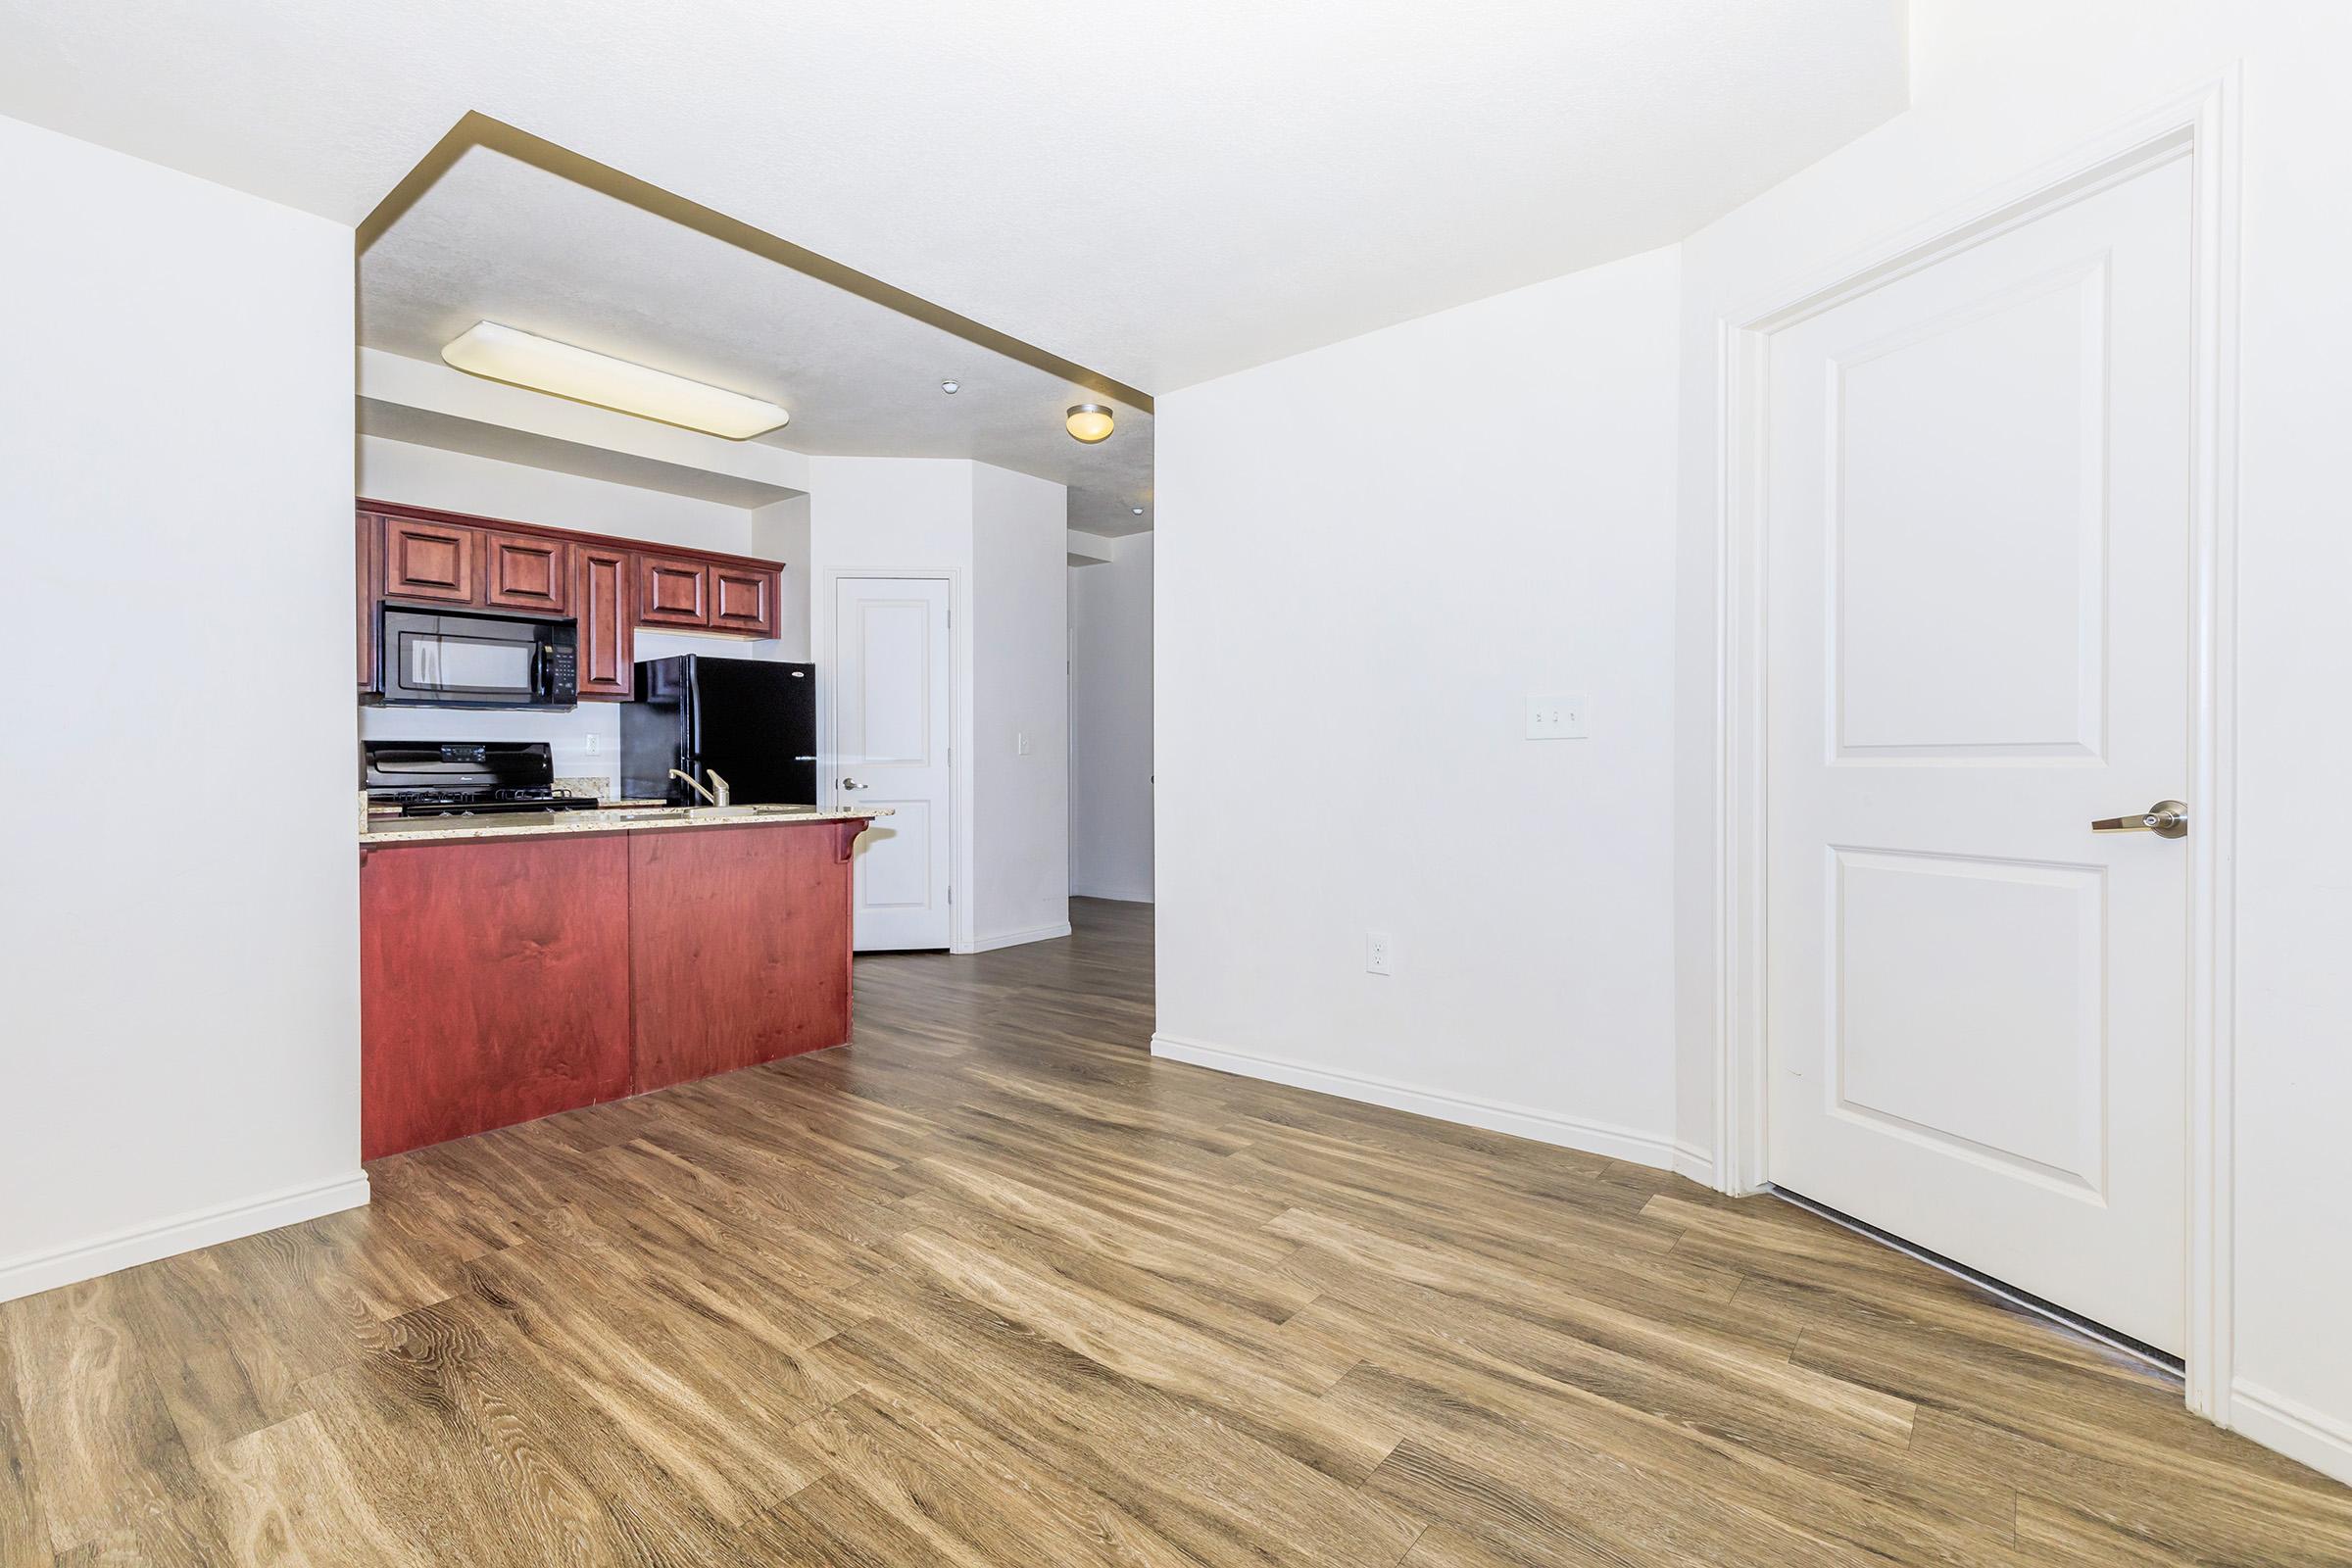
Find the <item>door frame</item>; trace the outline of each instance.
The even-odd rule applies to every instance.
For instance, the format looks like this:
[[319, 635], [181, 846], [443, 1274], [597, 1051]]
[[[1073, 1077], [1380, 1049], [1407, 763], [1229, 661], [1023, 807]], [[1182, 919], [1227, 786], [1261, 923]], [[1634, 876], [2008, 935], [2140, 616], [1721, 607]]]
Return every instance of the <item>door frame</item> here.
[[2191, 766], [2186, 784], [2198, 817], [2191, 835], [2186, 1035], [2186, 1404], [2225, 1427], [2230, 1420], [2232, 1264], [2233, 906], [2238, 241], [2238, 71], [2230, 73], [2082, 144], [2056, 160], [1716, 319], [1717, 488], [1715, 497], [1717, 588], [1714, 1089], [1713, 1186], [1735, 1196], [1768, 1188], [1766, 982], [1767, 660], [1765, 590], [1767, 353], [1770, 334], [2178, 157], [2191, 166]]
[[966, 611], [963, 574], [959, 567], [827, 566], [818, 575], [817, 603], [811, 605], [812, 618], [821, 616], [821, 624], [812, 626], [812, 650], [822, 647], [825, 661], [817, 690], [817, 732], [820, 742], [820, 803], [828, 809], [842, 808], [838, 792], [839, 755], [835, 736], [831, 679], [838, 668], [838, 586], [845, 579], [939, 580], [948, 584], [949, 620], [950, 838], [950, 953], [971, 953], [971, 737], [967, 731], [971, 708], [964, 685], [971, 618]]

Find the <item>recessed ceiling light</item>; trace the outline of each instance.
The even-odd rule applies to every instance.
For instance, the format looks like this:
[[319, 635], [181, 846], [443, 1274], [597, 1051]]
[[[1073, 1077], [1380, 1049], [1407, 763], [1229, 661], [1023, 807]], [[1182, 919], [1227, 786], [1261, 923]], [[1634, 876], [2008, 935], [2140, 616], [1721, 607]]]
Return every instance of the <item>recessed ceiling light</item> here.
[[1065, 427], [1071, 436], [1083, 443], [1094, 444], [1104, 440], [1114, 431], [1113, 410], [1101, 404], [1081, 404], [1069, 408], [1065, 414]]
[[941, 391], [946, 394], [955, 395], [959, 389], [959, 382], [954, 379], [943, 379], [940, 384]]
[[490, 321], [480, 321], [444, 347], [441, 358], [452, 367], [485, 378], [546, 392], [611, 410], [741, 441], [786, 425], [790, 413], [778, 405]]

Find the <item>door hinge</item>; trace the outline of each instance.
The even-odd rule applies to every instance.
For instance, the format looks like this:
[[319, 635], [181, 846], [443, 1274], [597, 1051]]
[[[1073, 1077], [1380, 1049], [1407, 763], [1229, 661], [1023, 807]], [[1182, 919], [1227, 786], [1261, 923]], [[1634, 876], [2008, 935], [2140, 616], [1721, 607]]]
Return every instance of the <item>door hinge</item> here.
[[947, 902], [950, 906], [953, 906], [954, 901], [954, 891], [951, 884], [947, 889]]

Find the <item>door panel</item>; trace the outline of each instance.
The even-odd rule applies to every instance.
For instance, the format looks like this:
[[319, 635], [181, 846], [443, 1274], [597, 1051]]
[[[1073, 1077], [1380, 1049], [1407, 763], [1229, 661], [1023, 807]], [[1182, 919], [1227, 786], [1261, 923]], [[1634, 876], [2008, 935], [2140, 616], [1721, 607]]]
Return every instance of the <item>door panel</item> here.
[[856, 824], [819, 823], [628, 834], [628, 953], [635, 1093], [844, 1043], [850, 1032], [852, 995], [841, 840]]
[[640, 597], [637, 619], [644, 624], [702, 626], [710, 625], [709, 583], [710, 566], [694, 561], [646, 555], [639, 557]]
[[[1835, 1105], [1846, 1117], [1891, 1129], [1939, 1148], [2099, 1192], [2105, 1133], [2102, 959], [2105, 948], [2104, 878], [2097, 870], [1974, 858], [1838, 852], [1833, 883], [1835, 931], [1833, 1021]], [[2010, 1092], [2019, 1083], [2035, 1086], [2031, 1096]]]
[[[933, 869], [928, 856], [918, 852], [861, 857], [858, 897], [859, 909], [894, 911], [926, 911], [935, 901]], [[920, 800], [893, 801], [894, 813], [877, 824], [910, 850], [945, 838], [939, 824], [932, 820], [929, 802]]]
[[484, 534], [485, 601], [486, 605], [563, 614], [570, 604], [570, 544], [539, 536], [491, 532]]
[[630, 613], [631, 557], [625, 552], [582, 545], [577, 548], [573, 603], [578, 624], [578, 694], [583, 697], [627, 699], [633, 692], [633, 621]]
[[357, 687], [360, 692], [374, 692], [378, 687], [377, 659], [377, 605], [382, 593], [382, 519], [374, 514], [356, 513], [356, 579]]
[[1839, 755], [1961, 756], [2096, 755], [2102, 693], [2103, 486], [2105, 258], [2094, 265], [1832, 361], [1835, 606]]
[[1897, 278], [1772, 334], [1767, 459], [1769, 1169], [1773, 1181], [2163, 1348], [2184, 1340], [2184, 956], [2189, 863], [2183, 845], [2148, 834], [2093, 836], [2087, 824], [2180, 794], [2189, 776], [2188, 495], [2189, 170], [2177, 160]]
[[555, 839], [528, 838], [466, 844], [371, 847], [362, 852], [360, 870], [362, 1159], [371, 1159], [630, 1094], [629, 846], [637, 835], [604, 834]]
[[478, 602], [475, 573], [478, 533], [474, 529], [387, 516], [384, 526], [384, 592], [391, 597], [469, 604]]
[[856, 945], [862, 950], [948, 947], [952, 929], [949, 883], [952, 860], [950, 584], [944, 579], [843, 578], [836, 584], [832, 796], [839, 807], [885, 806], [893, 808], [858, 841], [855, 903]]
[[765, 635], [773, 633], [777, 579], [776, 573], [748, 568], [713, 565], [710, 569], [711, 622], [712, 628]]

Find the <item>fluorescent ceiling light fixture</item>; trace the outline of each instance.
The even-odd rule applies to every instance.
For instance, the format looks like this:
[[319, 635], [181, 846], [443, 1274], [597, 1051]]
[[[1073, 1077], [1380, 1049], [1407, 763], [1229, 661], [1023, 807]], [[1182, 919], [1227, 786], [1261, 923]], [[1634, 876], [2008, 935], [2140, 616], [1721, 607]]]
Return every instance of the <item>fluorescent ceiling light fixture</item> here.
[[786, 425], [790, 412], [774, 404], [486, 320], [478, 322], [444, 347], [441, 356], [448, 365], [471, 374], [733, 440], [743, 440]]

